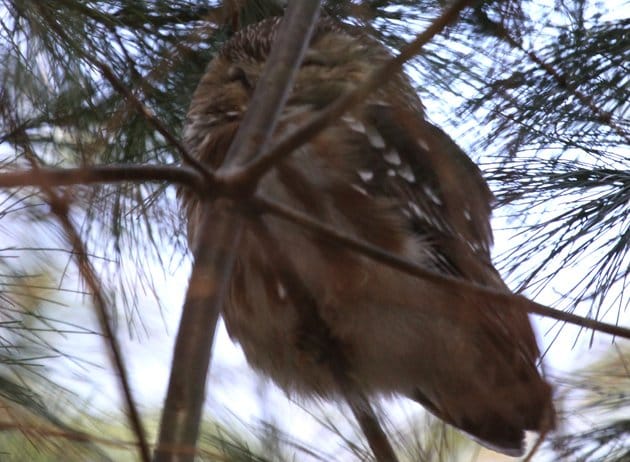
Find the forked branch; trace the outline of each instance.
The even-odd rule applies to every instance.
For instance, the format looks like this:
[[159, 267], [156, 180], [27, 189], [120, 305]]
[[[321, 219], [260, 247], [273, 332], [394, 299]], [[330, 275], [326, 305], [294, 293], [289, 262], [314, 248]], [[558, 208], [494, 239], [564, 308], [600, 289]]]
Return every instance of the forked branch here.
[[[200, 204], [202, 208], [201, 229], [193, 250], [195, 261], [177, 336], [169, 384], [155, 456], [155, 462], [193, 461], [205, 394], [205, 384], [211, 353], [213, 335], [231, 275], [232, 265], [242, 227], [239, 216], [229, 212], [229, 202], [205, 200]], [[258, 156], [265, 148], [272, 134], [290, 90], [293, 77], [300, 64], [319, 11], [319, 2], [290, 2], [283, 23], [283, 29], [279, 34], [260, 81], [267, 83], [258, 85], [248, 110], [228, 151], [224, 168], [228, 169]], [[232, 191], [238, 201], [240, 194], [250, 195], [252, 191]]]

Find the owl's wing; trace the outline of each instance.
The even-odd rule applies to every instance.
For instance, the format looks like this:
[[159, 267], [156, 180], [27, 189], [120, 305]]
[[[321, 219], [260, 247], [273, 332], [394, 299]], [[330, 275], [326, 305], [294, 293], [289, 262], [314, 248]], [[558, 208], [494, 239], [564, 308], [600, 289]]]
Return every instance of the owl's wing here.
[[[364, 133], [365, 171], [361, 176], [361, 186], [373, 197], [390, 197], [401, 209], [407, 225], [422, 242], [430, 246], [434, 255], [432, 270], [499, 290], [508, 290], [491, 262], [490, 249], [493, 240], [490, 222], [492, 195], [478, 168], [445, 133], [422, 118], [417, 112], [381, 104], [369, 106], [363, 114], [360, 126]], [[436, 415], [475, 436], [486, 444], [513, 454], [522, 452], [523, 429], [539, 429], [548, 411], [549, 390], [536, 371], [539, 350], [527, 314], [522, 311], [502, 306], [492, 299], [474, 296], [468, 299], [471, 317], [462, 314], [461, 322], [469, 323], [469, 330], [477, 332], [487, 354], [473, 369], [479, 372], [477, 377], [460, 378], [470, 384], [470, 395], [461, 398], [445, 392], [443, 402], [438, 394], [428, 398], [419, 387], [413, 397]], [[347, 115], [345, 123], [359, 125]], [[473, 389], [479, 392], [475, 401]]]
[[394, 196], [401, 205], [410, 227], [421, 238], [432, 246], [438, 259], [436, 270], [486, 285], [503, 287], [491, 264], [490, 253], [492, 234], [490, 223], [491, 205], [493, 197], [478, 168], [447, 134], [412, 111], [383, 105], [371, 105], [366, 111], [367, 122], [374, 126], [384, 141], [382, 149], [370, 151], [373, 157], [381, 156], [380, 162], [375, 160], [372, 165], [381, 164], [380, 170], [372, 180], [373, 193]]

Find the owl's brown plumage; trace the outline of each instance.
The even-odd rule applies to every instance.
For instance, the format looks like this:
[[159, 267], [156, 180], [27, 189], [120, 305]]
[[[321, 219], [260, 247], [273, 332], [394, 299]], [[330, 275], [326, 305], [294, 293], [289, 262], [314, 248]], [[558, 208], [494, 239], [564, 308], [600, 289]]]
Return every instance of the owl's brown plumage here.
[[[335, 398], [341, 395], [337, 381], [329, 366], [308, 343], [308, 327], [289, 292], [296, 280], [315, 299], [315, 314], [347, 361], [348, 373], [365, 393], [403, 395], [419, 402], [443, 420], [471, 434], [482, 443], [512, 455], [522, 454], [524, 430], [547, 430], [554, 424], [551, 390], [536, 368], [540, 353], [527, 315], [482, 296], [460, 293], [402, 273], [318, 238], [296, 225], [266, 215], [248, 217], [223, 314], [230, 336], [241, 344], [249, 363], [289, 392]], [[397, 74], [361, 104], [276, 165], [259, 183], [258, 191], [338, 229], [437, 272], [500, 290], [508, 290], [491, 263], [491, 194], [477, 167], [443, 131], [426, 121], [422, 106], [406, 76]], [[250, 100], [279, 24], [273, 18], [238, 32], [212, 61], [193, 96], [184, 140], [193, 155], [214, 168], [220, 167]], [[288, 134], [314, 112], [353, 88], [390, 56], [385, 48], [365, 37], [357, 37], [325, 19], [319, 23], [276, 132], [276, 138]], [[204, 230], [198, 228], [199, 205], [190, 198], [186, 201], [189, 219], [189, 241]], [[292, 274], [277, 266], [277, 254], [287, 261]]]

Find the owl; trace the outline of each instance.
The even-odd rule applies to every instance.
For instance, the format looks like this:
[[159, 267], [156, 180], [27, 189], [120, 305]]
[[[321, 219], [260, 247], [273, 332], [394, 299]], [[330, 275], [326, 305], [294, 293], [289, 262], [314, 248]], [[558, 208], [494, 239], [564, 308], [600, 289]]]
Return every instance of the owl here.
[[[545, 432], [553, 426], [554, 414], [550, 387], [536, 367], [541, 355], [527, 314], [482, 295], [459, 291], [401, 272], [331, 242], [306, 229], [270, 215], [243, 213], [244, 228], [222, 315], [231, 338], [240, 344], [250, 365], [288, 393], [340, 401], [345, 395], [334, 367], [342, 361], [346, 376], [367, 396], [401, 396], [416, 401], [434, 415], [491, 448], [513, 456], [523, 454], [525, 430]], [[256, 193], [291, 207], [337, 230], [413, 262], [427, 270], [500, 291], [509, 291], [491, 262], [492, 231], [490, 225], [492, 195], [478, 168], [447, 134], [427, 120], [422, 105], [407, 75], [394, 74], [370, 97], [277, 163], [259, 182]], [[274, 17], [239, 31], [223, 47], [209, 65], [192, 98], [184, 134], [186, 146], [194, 157], [212, 168], [220, 168], [246, 110], [279, 29], [280, 19]], [[389, 51], [376, 41], [325, 18], [318, 22], [273, 138], [283, 138], [343, 94], [356, 88], [371, 72], [391, 58]], [[200, 204], [189, 195], [184, 200], [191, 246], [205, 229], [200, 229]]]

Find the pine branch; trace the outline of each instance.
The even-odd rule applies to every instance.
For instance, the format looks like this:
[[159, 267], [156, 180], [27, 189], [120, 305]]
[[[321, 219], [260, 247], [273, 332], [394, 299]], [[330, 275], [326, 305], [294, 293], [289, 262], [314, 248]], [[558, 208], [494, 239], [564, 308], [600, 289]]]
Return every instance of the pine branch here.
[[[109, 81], [113, 88], [125, 98], [144, 119], [145, 119], [177, 150], [184, 161], [196, 169], [210, 182], [214, 182], [214, 174], [204, 165], [190, 155], [184, 145], [152, 111], [116, 76], [111, 67], [97, 58], [96, 55], [92, 55], [78, 47], [74, 49], [80, 57], [97, 68], [105, 78]], [[69, 37], [49, 15], [48, 11], [42, 7], [40, 12], [47, 21], [48, 26], [63, 40], [67, 43], [72, 43]]]
[[[127, 410], [127, 414], [133, 431], [136, 437], [141, 460], [145, 462], [150, 462], [150, 452], [145, 431], [133, 397], [126, 367], [120, 346], [114, 332], [109, 316], [109, 309], [102, 289], [102, 285], [87, 255], [87, 251], [81, 238], [70, 219], [68, 201], [60, 196], [49, 186], [42, 186], [42, 190], [46, 195], [52, 212], [60, 222], [73, 251], [78, 263], [80, 274], [90, 289], [105, 342], [110, 354], [112, 362], [119, 378], [119, 382]], [[24, 144], [25, 153], [34, 171], [37, 172], [38, 168], [37, 158], [33, 153], [29, 145]]]
[[474, 11], [482, 23], [496, 34], [500, 38], [505, 41], [514, 48], [524, 53], [530, 60], [541, 68], [546, 73], [555, 80], [558, 86], [577, 98], [580, 102], [595, 114], [598, 120], [609, 126], [623, 139], [630, 144], [630, 134], [616, 123], [611, 113], [604, 110], [594, 103], [593, 99], [588, 95], [579, 90], [577, 86], [573, 84], [563, 75], [552, 66], [539, 57], [534, 50], [526, 50], [520, 41], [511, 35], [509, 30], [501, 24], [491, 20], [480, 7], [476, 7]]
[[206, 204], [202, 221], [204, 233], [200, 233], [198, 241], [193, 249], [195, 259], [183, 307], [174, 348], [168, 388], [160, 423], [160, 429], [153, 462], [182, 462], [194, 460], [199, 429], [205, 398], [207, 377], [216, 326], [223, 304], [234, 261], [235, 249], [240, 240], [240, 232], [229, 215], [217, 216]]
[[40, 437], [44, 437], [48, 439], [62, 439], [82, 443], [86, 443], [104, 445], [114, 448], [138, 448], [138, 443], [134, 441], [127, 441], [111, 439], [80, 431], [68, 429], [54, 428], [44, 425], [36, 426], [31, 424], [27, 425], [19, 423], [13, 422], [0, 421], [0, 432], [11, 431], [16, 430], [25, 436], [33, 438]]

